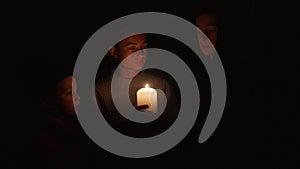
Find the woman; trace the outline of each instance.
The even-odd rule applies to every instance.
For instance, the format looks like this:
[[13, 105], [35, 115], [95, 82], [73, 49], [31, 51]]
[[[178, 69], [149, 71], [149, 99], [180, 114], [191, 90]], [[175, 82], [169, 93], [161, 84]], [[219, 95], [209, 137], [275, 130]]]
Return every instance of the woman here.
[[[110, 48], [108, 57], [114, 58], [111, 64], [118, 66], [113, 68], [106, 76], [99, 72], [97, 74], [106, 78], [97, 78], [99, 79], [96, 83], [96, 92], [99, 108], [106, 119], [111, 126], [123, 134], [135, 137], [150, 137], [161, 133], [171, 126], [178, 114], [180, 105], [180, 97], [179, 90], [171, 81], [167, 80], [168, 75], [164, 72], [152, 69], [148, 70], [142, 70], [146, 61], [147, 55], [146, 49], [148, 45], [146, 34], [135, 34], [137, 35], [130, 36], [122, 40], [117, 44]], [[163, 112], [157, 119], [155, 116], [155, 112], [140, 112], [143, 113], [149, 113], [149, 118], [153, 117], [153, 121], [146, 123], [140, 123], [131, 121], [120, 114], [113, 101], [111, 91], [113, 91], [120, 103], [126, 106], [132, 106], [139, 110], [144, 111], [150, 106], [148, 105], [137, 106], [137, 92], [140, 88], [144, 88], [145, 84], [149, 84], [151, 88], [159, 89], [165, 93], [167, 102], [165, 109], [161, 108], [161, 112]], [[126, 87], [129, 83], [129, 98], [132, 105], [127, 104], [128, 96], [124, 93], [127, 89]], [[163, 95], [157, 94], [158, 105], [162, 105], [163, 99]], [[123, 113], [131, 114], [134, 112], [126, 111], [122, 108]], [[114, 83], [111, 81], [115, 70]]]

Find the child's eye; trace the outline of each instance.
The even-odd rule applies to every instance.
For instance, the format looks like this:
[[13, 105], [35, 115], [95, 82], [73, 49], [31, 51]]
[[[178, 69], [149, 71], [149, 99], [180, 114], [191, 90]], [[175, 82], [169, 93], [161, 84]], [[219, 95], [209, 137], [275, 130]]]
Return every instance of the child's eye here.
[[72, 95], [72, 90], [68, 90], [64, 93], [67, 95]]

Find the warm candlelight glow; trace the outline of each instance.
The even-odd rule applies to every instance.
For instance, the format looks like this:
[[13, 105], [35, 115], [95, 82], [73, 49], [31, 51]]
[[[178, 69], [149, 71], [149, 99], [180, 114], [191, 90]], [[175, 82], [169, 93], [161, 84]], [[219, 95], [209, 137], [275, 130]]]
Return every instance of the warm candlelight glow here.
[[137, 106], [146, 105], [150, 106], [145, 110], [150, 111], [156, 113], [157, 111], [157, 91], [154, 89], [152, 87], [151, 89], [147, 83], [145, 86], [145, 88], [142, 88], [137, 91]]

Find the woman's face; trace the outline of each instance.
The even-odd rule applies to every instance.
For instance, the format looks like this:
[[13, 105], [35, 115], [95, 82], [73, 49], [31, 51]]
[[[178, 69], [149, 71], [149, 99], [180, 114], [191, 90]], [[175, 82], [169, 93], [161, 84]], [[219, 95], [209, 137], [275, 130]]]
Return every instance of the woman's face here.
[[119, 61], [123, 61], [121, 63], [121, 67], [124, 69], [138, 71], [142, 69], [145, 63], [146, 59], [146, 53], [143, 49], [147, 48], [147, 40], [145, 35], [139, 34], [140, 35], [135, 35], [127, 38], [123, 40], [118, 44], [116, 48], [116, 52], [115, 56], [118, 57]]
[[[79, 104], [80, 98], [77, 92], [77, 86], [76, 82], [72, 76], [68, 76], [59, 83], [56, 88], [56, 94], [57, 102], [56, 102], [63, 112], [69, 115], [75, 115], [76, 113], [75, 109], [77, 109], [79, 108]], [[74, 99], [74, 103], [73, 100], [73, 94], [75, 94]]]
[[[217, 21], [215, 17], [211, 15], [207, 14], [203, 14], [201, 15], [196, 17], [196, 24], [199, 30], [200, 30], [205, 34], [207, 38], [203, 37], [202, 34], [199, 33], [198, 35], [198, 39], [200, 47], [201, 48], [204, 55], [209, 55], [213, 53], [214, 47], [216, 47], [217, 41], [218, 32]], [[209, 41], [210, 41], [212, 45], [210, 45]]]

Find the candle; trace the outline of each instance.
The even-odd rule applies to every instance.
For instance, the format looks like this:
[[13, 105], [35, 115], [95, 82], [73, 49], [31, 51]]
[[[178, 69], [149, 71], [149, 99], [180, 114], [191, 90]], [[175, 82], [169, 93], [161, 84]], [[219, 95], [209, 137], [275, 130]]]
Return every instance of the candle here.
[[137, 106], [146, 105], [150, 106], [146, 109], [146, 111], [150, 111], [156, 113], [157, 111], [157, 91], [155, 89], [151, 88], [150, 88], [148, 84], [146, 84], [145, 88], [142, 88], [137, 91]]

